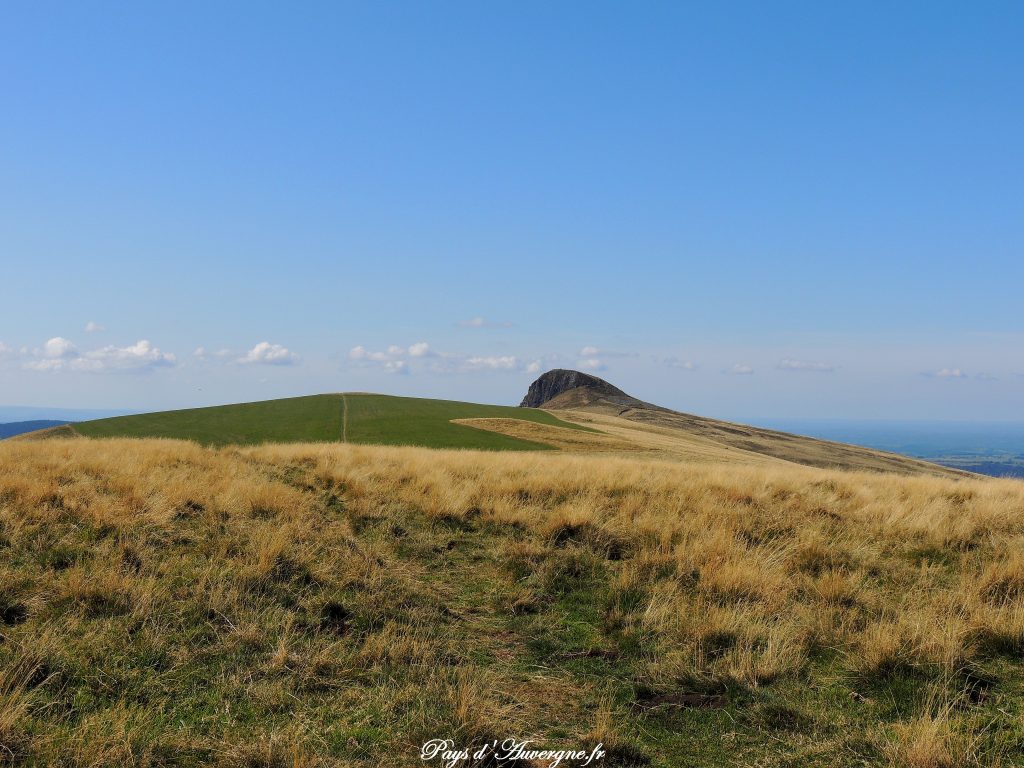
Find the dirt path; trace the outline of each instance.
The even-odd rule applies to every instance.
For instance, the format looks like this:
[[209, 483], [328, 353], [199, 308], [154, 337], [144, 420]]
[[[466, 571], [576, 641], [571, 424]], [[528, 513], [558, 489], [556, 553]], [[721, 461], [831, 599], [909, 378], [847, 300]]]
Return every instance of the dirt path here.
[[342, 435], [341, 433], [342, 442], [348, 443], [347, 436], [348, 408], [347, 396], [343, 393], [341, 396], [343, 405], [342, 424]]

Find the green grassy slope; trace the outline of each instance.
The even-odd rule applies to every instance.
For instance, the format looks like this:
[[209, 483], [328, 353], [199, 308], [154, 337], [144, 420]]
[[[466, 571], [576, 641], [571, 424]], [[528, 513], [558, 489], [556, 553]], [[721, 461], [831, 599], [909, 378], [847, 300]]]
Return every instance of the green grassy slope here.
[[495, 417], [516, 418], [563, 427], [580, 428], [541, 411], [533, 409], [367, 394], [329, 394], [250, 403], [118, 417], [78, 423], [74, 428], [85, 437], [160, 437], [192, 440], [207, 445], [341, 441], [344, 403], [347, 399], [348, 422], [346, 432], [348, 442], [434, 447], [503, 450], [539, 450], [548, 446], [470, 427], [450, 423], [450, 419]]
[[497, 433], [451, 423], [451, 419], [474, 418], [516, 418], [544, 424], [580, 429], [577, 425], [565, 422], [544, 411], [535, 409], [466, 403], [461, 402], [375, 395], [346, 395], [348, 402], [348, 422], [347, 437], [350, 442], [395, 445], [413, 445], [441, 448], [473, 448], [503, 450], [549, 447]]
[[117, 417], [78, 423], [74, 428], [85, 437], [160, 437], [192, 440], [207, 445], [238, 444], [253, 444], [265, 442], [333, 441], [340, 440], [342, 428], [342, 400], [338, 395], [318, 395], [305, 397]]

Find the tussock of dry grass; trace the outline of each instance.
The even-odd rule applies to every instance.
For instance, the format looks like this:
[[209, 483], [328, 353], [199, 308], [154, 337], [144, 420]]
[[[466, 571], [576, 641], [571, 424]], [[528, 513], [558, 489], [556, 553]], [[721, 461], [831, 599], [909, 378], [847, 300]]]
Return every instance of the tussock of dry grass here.
[[56, 441], [0, 445], [0, 760], [30, 764], [408, 765], [416, 761], [415, 744], [442, 735], [476, 743], [515, 735], [572, 746], [602, 740], [614, 744], [621, 764], [751, 764], [784, 756], [809, 764], [849, 760], [937, 767], [1006, 760], [1021, 739], [1024, 637], [1024, 484], [842, 473], [797, 467], [691, 464], [584, 456], [455, 452], [340, 445], [301, 445], [211, 450], [177, 441]]

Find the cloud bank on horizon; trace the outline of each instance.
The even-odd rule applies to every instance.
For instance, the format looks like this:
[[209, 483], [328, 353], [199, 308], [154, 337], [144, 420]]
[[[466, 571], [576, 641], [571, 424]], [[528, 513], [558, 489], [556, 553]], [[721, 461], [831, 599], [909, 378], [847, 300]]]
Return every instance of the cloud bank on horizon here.
[[[460, 382], [486, 382], [474, 399], [493, 400], [492, 392], [520, 389], [530, 378], [555, 367], [574, 368], [606, 376], [616, 383], [643, 393], [652, 380], [669, 383], [671, 390], [662, 399], [669, 405], [683, 406], [672, 400], [671, 392], [699, 393], [721, 391], [714, 383], [715, 376], [749, 380], [751, 384], [736, 391], [753, 393], [766, 387], [795, 387], [827, 401], [831, 392], [841, 393], [853, 383], [873, 379], [887, 384], [895, 380], [911, 388], [913, 381], [943, 383], [962, 382], [979, 397], [999, 386], [1021, 387], [1024, 378], [1007, 369], [999, 375], [954, 364], [928, 368], [910, 359], [900, 369], [879, 378], [880, 362], [865, 356], [862, 348], [839, 349], [846, 358], [842, 362], [790, 355], [771, 356], [762, 350], [759, 360], [748, 347], [736, 361], [738, 345], [692, 346], [678, 354], [666, 354], [667, 349], [630, 351], [622, 345], [583, 344], [574, 349], [541, 348], [518, 341], [528, 351], [506, 349], [507, 341], [483, 343], [478, 338], [469, 345], [439, 346], [425, 340], [380, 345], [356, 344], [343, 351], [337, 348], [298, 352], [278, 342], [262, 341], [243, 348], [197, 346], [190, 355], [169, 351], [144, 338], [129, 344], [86, 345], [64, 336], [54, 336], [39, 344], [16, 346], [0, 340], [0, 369], [9, 377], [19, 373], [37, 389], [43, 382], [118, 374], [114, 380], [123, 379], [125, 374], [145, 375], [147, 381], [187, 382], [196, 394], [227, 378], [239, 392], [269, 383], [266, 373], [247, 376], [246, 370], [276, 370], [275, 385], [293, 394], [308, 393], [308, 381], [332, 381], [331, 390], [346, 389], [347, 381], [374, 382], [370, 389], [418, 394], [424, 381], [451, 388], [454, 396], [464, 391]], [[395, 377], [420, 380], [421, 385], [398, 386]], [[151, 409], [197, 403], [193, 401], [151, 404]], [[810, 391], [792, 382], [812, 382]], [[936, 362], [943, 352], [928, 352]], [[97, 332], [85, 327], [88, 336]], [[507, 383], [495, 388], [498, 379]], [[926, 358], [916, 349], [918, 360]]]

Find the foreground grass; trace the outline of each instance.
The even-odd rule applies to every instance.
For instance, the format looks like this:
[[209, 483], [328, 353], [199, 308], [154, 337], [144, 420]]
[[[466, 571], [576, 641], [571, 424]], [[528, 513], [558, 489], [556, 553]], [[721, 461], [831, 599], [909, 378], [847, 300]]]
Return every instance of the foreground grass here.
[[418, 744], [435, 736], [471, 744], [514, 735], [557, 747], [605, 742], [609, 765], [900, 765], [924, 767], [1020, 764], [1024, 731], [1024, 485], [1010, 481], [963, 481], [841, 473], [801, 468], [729, 467], [547, 454], [474, 453], [344, 445], [309, 445], [211, 449], [181, 442], [112, 440], [4, 443], [0, 453], [0, 761], [30, 765], [418, 765]]
[[124, 416], [77, 423], [72, 429], [84, 436], [98, 438], [123, 437], [155, 437], [192, 440], [205, 445], [258, 444], [269, 442], [339, 442], [344, 437], [348, 442], [393, 445], [411, 445], [439, 448], [465, 448], [491, 450], [545, 450], [548, 445], [451, 423], [452, 419], [489, 418], [508, 418], [579, 430], [588, 429], [561, 420], [542, 410], [427, 399], [365, 394], [326, 394], [249, 403]]

